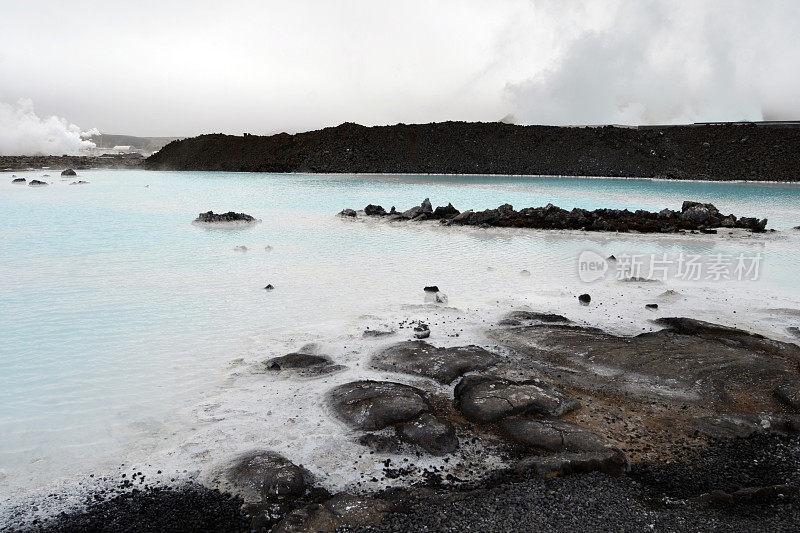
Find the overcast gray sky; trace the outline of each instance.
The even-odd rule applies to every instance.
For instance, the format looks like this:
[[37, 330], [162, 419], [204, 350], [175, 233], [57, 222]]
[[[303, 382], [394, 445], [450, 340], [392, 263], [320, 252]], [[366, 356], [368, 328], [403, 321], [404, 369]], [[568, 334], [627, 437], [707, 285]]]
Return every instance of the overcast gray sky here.
[[800, 1], [685, 1], [603, 0], [588, 2], [511, 0], [505, 1], [236, 1], [169, 0], [87, 1], [0, 0], [0, 141], [13, 135], [15, 121], [32, 119], [31, 104], [41, 121], [54, 114], [85, 130], [142, 135], [191, 135], [208, 132], [249, 133], [295, 132], [352, 121], [367, 125], [455, 120], [492, 121], [510, 115], [523, 124], [653, 123], [800, 117], [800, 39]]

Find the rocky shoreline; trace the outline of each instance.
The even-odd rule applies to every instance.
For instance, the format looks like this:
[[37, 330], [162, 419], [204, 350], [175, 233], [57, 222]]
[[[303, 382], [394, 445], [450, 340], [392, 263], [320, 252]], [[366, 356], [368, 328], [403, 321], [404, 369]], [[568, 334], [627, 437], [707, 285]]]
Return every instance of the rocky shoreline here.
[[800, 129], [739, 124], [648, 127], [574, 127], [522, 126], [500, 123], [445, 122], [441, 123], [365, 127], [353, 123], [292, 135], [285, 133], [270, 136], [209, 134], [173, 142], [146, 160], [145, 168], [160, 170], [198, 170], [266, 172], [446, 174], [642, 177], [672, 179], [717, 180], [796, 181], [800, 178]]
[[341, 211], [339, 216], [355, 218], [359, 215], [384, 218], [388, 221], [413, 221], [438, 220], [444, 225], [487, 226], [544, 229], [571, 229], [576, 230], [651, 233], [675, 233], [688, 231], [710, 233], [716, 233], [718, 228], [739, 228], [757, 232], [765, 232], [768, 220], [751, 217], [738, 217], [732, 214], [724, 215], [712, 204], [689, 201], [684, 201], [679, 212], [666, 208], [658, 212], [639, 210], [632, 212], [627, 209], [597, 209], [592, 211], [576, 208], [569, 211], [550, 204], [544, 207], [529, 207], [517, 211], [508, 203], [497, 208], [480, 211], [468, 210], [461, 212], [452, 205], [433, 207], [429, 199], [425, 199], [420, 205], [401, 212], [393, 206], [388, 212], [380, 205], [369, 204], [360, 212], [348, 208]]
[[[38, 531], [189, 531], [199, 529], [222, 531], [475, 531], [609, 529], [635, 531], [793, 529], [800, 527], [800, 366], [800, 347], [734, 328], [682, 317], [657, 318], [659, 330], [627, 338], [575, 323], [560, 315], [521, 309], [509, 313], [487, 332], [494, 349], [471, 345], [443, 347], [420, 340], [400, 340], [373, 352], [369, 366], [414, 378], [414, 385], [388, 380], [356, 380], [331, 387], [324, 398], [330, 414], [352, 430], [352, 438], [384, 465], [383, 476], [392, 479], [423, 471], [421, 484], [373, 493], [350, 492], [331, 495], [305, 468], [268, 449], [254, 450], [216, 467], [205, 483], [220, 490], [190, 484], [182, 488], [164, 488], [133, 477], [121, 480], [119, 491], [90, 496], [86, 509], [32, 525]], [[264, 361], [264, 370], [284, 380], [300, 371], [306, 379], [321, 379], [337, 370], [335, 358], [300, 352]], [[426, 456], [445, 457], [469, 473], [477, 468], [461, 450], [477, 442], [507, 466], [480, 472], [471, 481], [415, 464]]]
[[143, 167], [144, 157], [140, 154], [119, 154], [95, 157], [89, 156], [0, 156], [0, 170], [14, 171], [46, 169], [57, 169], [61, 168], [82, 170], [95, 169], [138, 169]]

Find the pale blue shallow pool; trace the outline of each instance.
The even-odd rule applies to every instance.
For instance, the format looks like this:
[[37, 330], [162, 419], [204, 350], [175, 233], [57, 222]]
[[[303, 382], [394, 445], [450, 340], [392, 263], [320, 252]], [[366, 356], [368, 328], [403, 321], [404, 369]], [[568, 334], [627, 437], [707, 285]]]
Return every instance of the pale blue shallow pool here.
[[[652, 181], [648, 180], [466, 176], [339, 176], [97, 170], [80, 172], [89, 185], [69, 186], [53, 170], [50, 187], [39, 188], [11, 185], [11, 173], [0, 173], [0, 463], [0, 488], [40, 483], [43, 478], [82, 472], [165, 425], [175, 433], [190, 422], [173, 420], [176, 412], [219, 383], [222, 365], [251, 349], [252, 336], [320, 330], [366, 314], [388, 313], [417, 300], [419, 288], [430, 281], [447, 288], [456, 305], [479, 306], [489, 299], [539, 295], [575, 287], [575, 257], [584, 249], [608, 252], [764, 253], [762, 279], [744, 289], [732, 283], [712, 285], [715, 309], [724, 301], [743, 306], [798, 307], [797, 270], [800, 251], [793, 227], [800, 224], [800, 189], [797, 185]], [[349, 223], [333, 216], [344, 207], [362, 208], [369, 203], [408, 209], [428, 196], [435, 206], [451, 202], [458, 208], [487, 208], [510, 202], [517, 208], [552, 203], [564, 208], [678, 209], [685, 199], [713, 202], [721, 211], [747, 216], [767, 216], [780, 235], [731, 240], [505, 231]], [[240, 210], [264, 221], [247, 229], [206, 229], [189, 224], [198, 212]], [[530, 280], [515, 276], [524, 267], [535, 274]], [[271, 294], [261, 288], [269, 282], [278, 288]], [[15, 174], [39, 178], [44, 171]], [[239, 244], [249, 247], [247, 253], [232, 250]], [[487, 275], [489, 265], [502, 274]]]

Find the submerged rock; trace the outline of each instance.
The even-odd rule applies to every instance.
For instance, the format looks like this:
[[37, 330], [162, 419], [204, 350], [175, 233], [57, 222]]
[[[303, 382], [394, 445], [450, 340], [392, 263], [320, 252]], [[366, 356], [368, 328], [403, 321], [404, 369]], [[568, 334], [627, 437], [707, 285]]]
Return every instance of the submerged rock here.
[[49, 184], [46, 182], [34, 179], [29, 182], [28, 186], [46, 186]]
[[449, 348], [442, 348], [436, 347], [424, 341], [418, 340], [405, 342], [390, 346], [374, 355], [370, 364], [377, 369], [411, 374], [430, 378], [444, 384], [449, 384], [467, 372], [483, 370], [497, 363], [499, 358], [496, 354], [474, 345]]
[[212, 211], [209, 211], [204, 213], [200, 213], [193, 223], [211, 224], [216, 223], [231, 223], [235, 222], [244, 223], [252, 223], [259, 222], [259, 220], [248, 214], [231, 212], [216, 214]]
[[334, 372], [345, 368], [344, 366], [335, 364], [332, 359], [326, 356], [298, 352], [294, 352], [286, 355], [270, 359], [264, 362], [266, 369], [272, 371], [278, 372], [287, 370], [301, 376], [317, 376]]
[[464, 377], [455, 388], [454, 394], [458, 409], [470, 420], [481, 423], [490, 423], [513, 415], [530, 413], [558, 417], [581, 406], [577, 400], [565, 397], [561, 392], [546, 383], [536, 380], [529, 380], [517, 382], [497, 377], [476, 375]]
[[396, 331], [392, 330], [380, 330], [366, 329], [362, 334], [362, 338], [377, 338], [396, 334]]
[[357, 215], [356, 211], [352, 209], [347, 208], [342, 210], [339, 214], [339, 216], [344, 217], [356, 217]]
[[78, 174], [72, 169], [67, 169], [61, 172], [61, 176], [75, 176]]
[[12, 178], [12, 183], [23, 184], [27, 183], [26, 182], [26, 178], [14, 178], [13, 180]]
[[82, 180], [78, 180], [80, 181], [72, 182], [71, 181], [70, 185], [74, 185], [89, 184], [90, 182]]
[[429, 405], [421, 390], [407, 385], [393, 382], [382, 382], [370, 380], [363, 380], [341, 385], [331, 390], [327, 396], [327, 401], [333, 413], [340, 419], [355, 429], [368, 430], [378, 430], [394, 424], [411, 420], [429, 410]]
[[504, 326], [514, 326], [529, 325], [537, 323], [556, 323], [567, 324], [572, 322], [564, 316], [552, 313], [546, 313], [518, 310], [508, 314], [497, 324]]

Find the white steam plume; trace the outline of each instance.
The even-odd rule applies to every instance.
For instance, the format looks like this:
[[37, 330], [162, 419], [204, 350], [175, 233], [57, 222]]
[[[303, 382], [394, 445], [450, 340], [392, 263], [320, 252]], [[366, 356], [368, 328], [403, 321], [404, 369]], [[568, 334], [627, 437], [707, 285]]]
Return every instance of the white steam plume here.
[[30, 99], [20, 99], [15, 105], [0, 102], [0, 155], [79, 155], [96, 146], [94, 143], [84, 138], [99, 133], [95, 128], [84, 132], [77, 126], [60, 117], [54, 116], [41, 118], [35, 114], [33, 104]]
[[699, 0], [687, 1], [605, 0], [607, 20], [601, 27], [588, 27], [585, 8], [567, 14], [572, 32], [563, 53], [548, 68], [521, 82], [507, 84], [505, 91], [515, 119], [521, 123], [554, 124], [660, 124], [728, 120], [760, 120], [776, 117], [797, 118], [798, 106], [792, 96], [800, 87], [800, 79], [792, 63], [800, 55], [800, 40], [789, 21], [797, 20], [800, 3], [782, 0], [766, 0], [762, 2]]

